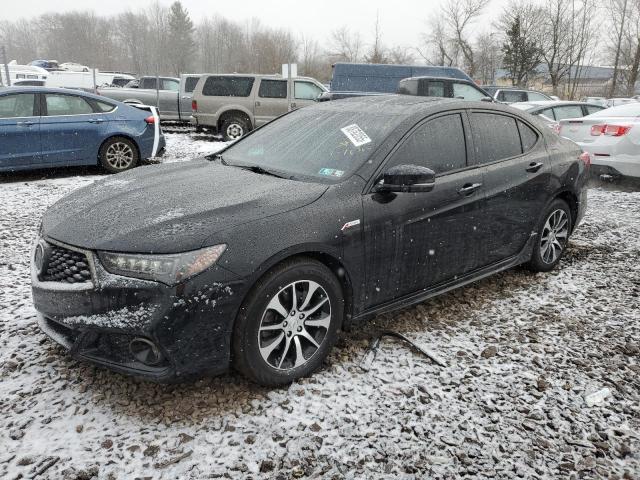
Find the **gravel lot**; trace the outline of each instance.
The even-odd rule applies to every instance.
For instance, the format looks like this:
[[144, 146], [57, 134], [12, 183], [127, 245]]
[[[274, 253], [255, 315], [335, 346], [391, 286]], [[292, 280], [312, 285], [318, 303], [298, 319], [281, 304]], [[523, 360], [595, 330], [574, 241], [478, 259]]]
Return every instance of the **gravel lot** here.
[[[399, 313], [383, 316], [345, 335], [321, 371], [286, 388], [268, 389], [252, 386], [236, 374], [175, 386], [157, 386], [74, 361], [36, 328], [28, 275], [30, 245], [42, 212], [65, 193], [97, 179], [99, 171], [56, 171], [50, 179], [41, 173], [0, 177], [0, 416], [0, 478], [104, 479], [111, 478], [460, 478], [640, 478], [640, 192], [598, 187], [591, 189], [588, 212], [558, 270], [546, 275], [515, 269]], [[371, 365], [362, 362], [371, 338], [382, 328], [391, 328], [412, 338], [447, 363], [441, 368], [394, 339], [384, 339]], [[216, 149], [221, 144], [179, 134], [169, 135], [169, 162]], [[604, 390], [604, 399], [590, 394]]]

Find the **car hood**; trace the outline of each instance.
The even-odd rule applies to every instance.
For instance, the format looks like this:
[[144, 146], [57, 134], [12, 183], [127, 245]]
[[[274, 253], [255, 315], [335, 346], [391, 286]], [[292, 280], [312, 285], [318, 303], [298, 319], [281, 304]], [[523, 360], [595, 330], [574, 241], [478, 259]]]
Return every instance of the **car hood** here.
[[166, 165], [142, 167], [110, 177], [78, 190], [60, 200], [45, 213], [42, 226], [44, 236], [71, 245], [87, 249], [142, 253], [174, 253], [198, 249], [204, 246], [208, 238], [215, 240], [215, 233], [238, 225], [289, 211], [312, 203], [326, 191], [327, 185], [301, 182], [263, 175], [203, 159]]

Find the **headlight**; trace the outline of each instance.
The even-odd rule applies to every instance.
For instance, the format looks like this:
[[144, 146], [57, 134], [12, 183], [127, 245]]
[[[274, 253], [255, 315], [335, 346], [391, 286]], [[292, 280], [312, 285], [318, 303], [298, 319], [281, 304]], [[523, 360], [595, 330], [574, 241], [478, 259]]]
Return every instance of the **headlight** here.
[[177, 254], [151, 255], [145, 254], [134, 254], [103, 252], [98, 253], [100, 259], [106, 270], [113, 274], [157, 281], [170, 285], [174, 285], [200, 273], [216, 263], [227, 247], [222, 244], [194, 251]]

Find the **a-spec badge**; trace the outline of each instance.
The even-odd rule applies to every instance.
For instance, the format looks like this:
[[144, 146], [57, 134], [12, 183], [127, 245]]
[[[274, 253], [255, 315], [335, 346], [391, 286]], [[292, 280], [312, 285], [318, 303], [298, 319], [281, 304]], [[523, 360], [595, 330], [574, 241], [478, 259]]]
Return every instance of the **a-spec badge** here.
[[360, 225], [361, 222], [360, 219], [356, 219], [349, 222], [345, 223], [341, 229], [343, 232], [350, 228], [355, 226]]

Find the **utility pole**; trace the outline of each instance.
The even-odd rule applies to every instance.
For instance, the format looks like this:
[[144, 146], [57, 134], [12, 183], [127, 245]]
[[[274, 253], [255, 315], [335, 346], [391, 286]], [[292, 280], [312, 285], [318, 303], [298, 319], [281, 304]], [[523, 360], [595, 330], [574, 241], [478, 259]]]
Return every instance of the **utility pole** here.
[[[11, 86], [11, 82], [8, 63], [6, 54], [6, 50], [4, 46], [3, 45], [0, 49], [0, 53], [2, 54], [2, 60], [3, 60], [6, 77], [6, 80], [7, 86]], [[0, 81], [1, 79], [1, 74], [0, 76]]]

